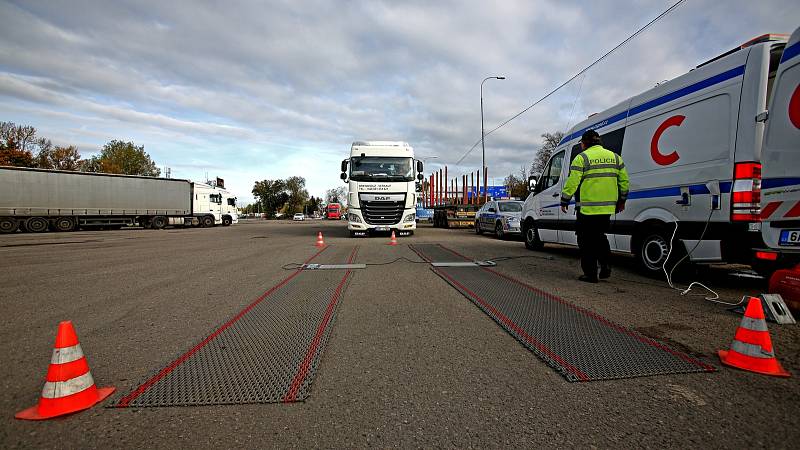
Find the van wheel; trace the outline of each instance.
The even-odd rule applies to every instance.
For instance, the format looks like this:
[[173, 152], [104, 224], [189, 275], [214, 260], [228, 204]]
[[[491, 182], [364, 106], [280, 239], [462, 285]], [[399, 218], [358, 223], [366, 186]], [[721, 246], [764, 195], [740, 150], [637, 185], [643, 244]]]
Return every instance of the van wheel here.
[[502, 240], [504, 239], [505, 235], [502, 227], [502, 223], [498, 221], [495, 227], [495, 235], [497, 239]]
[[545, 244], [540, 240], [537, 229], [532, 221], [527, 221], [523, 227], [524, 238], [525, 242], [525, 246], [530, 250], [542, 250]]
[[480, 225], [479, 221], [475, 221], [475, 225], [474, 226], [476, 234], [480, 235], [484, 233], [483, 232], [480, 226]]
[[151, 223], [151, 227], [154, 229], [162, 229], [166, 227], [167, 223], [167, 218], [163, 216], [157, 216], [152, 218]]
[[9, 218], [0, 218], [0, 233], [4, 234], [8, 234], [16, 232], [20, 224], [16, 220]]
[[[667, 271], [671, 270], [672, 266], [682, 258], [685, 253], [679, 250], [680, 246], [675, 246], [675, 250], [670, 253], [670, 240], [673, 232], [666, 227], [654, 227], [646, 230], [638, 241], [635, 251], [636, 260], [641, 271], [646, 275], [659, 278], [664, 277], [664, 269], [665, 263]], [[666, 260], [669, 254], [669, 261]]]
[[211, 216], [204, 216], [201, 220], [201, 226], [209, 228], [209, 227], [213, 227], [215, 221], [213, 217]]
[[42, 217], [32, 217], [27, 219], [24, 223], [24, 227], [26, 231], [34, 233], [39, 233], [47, 231], [49, 225], [47, 220]]
[[222, 226], [230, 226], [232, 223], [232, 218], [227, 216], [224, 216], [222, 220]]
[[75, 223], [72, 218], [68, 217], [58, 217], [53, 223], [53, 227], [55, 231], [62, 232], [67, 232], [75, 230]]

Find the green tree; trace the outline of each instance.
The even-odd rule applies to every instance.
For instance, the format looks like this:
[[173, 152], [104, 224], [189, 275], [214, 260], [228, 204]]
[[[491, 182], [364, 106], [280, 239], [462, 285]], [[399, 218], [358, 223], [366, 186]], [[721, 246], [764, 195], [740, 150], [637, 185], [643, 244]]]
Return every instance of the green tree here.
[[541, 135], [543, 142], [542, 146], [536, 154], [535, 159], [531, 166], [530, 174], [535, 175], [541, 175], [553, 151], [558, 145], [561, 140], [564, 136], [563, 132], [557, 131], [553, 133], [545, 133]]
[[321, 211], [322, 203], [322, 198], [318, 198], [311, 196], [306, 204], [306, 209], [310, 215], [315, 212]]
[[309, 195], [305, 187], [306, 179], [299, 176], [293, 176], [285, 179], [285, 184], [286, 190], [289, 196], [287, 203], [287, 213], [292, 214], [303, 211], [303, 208], [308, 200]]
[[264, 180], [255, 182], [252, 193], [257, 200], [261, 207], [261, 211], [267, 214], [267, 217], [274, 218], [277, 211], [281, 209], [286, 204], [289, 199], [285, 180]]
[[97, 172], [147, 176], [159, 176], [161, 172], [156, 165], [145, 151], [143, 146], [137, 146], [132, 142], [125, 142], [117, 140], [112, 140], [105, 145], [99, 154], [82, 164], [82, 170], [93, 172]]

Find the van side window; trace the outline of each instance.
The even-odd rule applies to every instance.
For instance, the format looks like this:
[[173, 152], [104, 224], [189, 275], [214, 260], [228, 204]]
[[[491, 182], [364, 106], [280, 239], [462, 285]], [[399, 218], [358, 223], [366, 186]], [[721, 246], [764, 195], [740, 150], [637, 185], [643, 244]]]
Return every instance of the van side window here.
[[[619, 155], [621, 155], [625, 131], [624, 127], [599, 136], [603, 142], [602, 146], [607, 149]], [[574, 160], [576, 156], [582, 152], [580, 144], [579, 143], [572, 147], [570, 161]]]
[[560, 151], [551, 158], [543, 173], [541, 182], [537, 184], [537, 192], [540, 192], [558, 183], [561, 173], [565, 151]]

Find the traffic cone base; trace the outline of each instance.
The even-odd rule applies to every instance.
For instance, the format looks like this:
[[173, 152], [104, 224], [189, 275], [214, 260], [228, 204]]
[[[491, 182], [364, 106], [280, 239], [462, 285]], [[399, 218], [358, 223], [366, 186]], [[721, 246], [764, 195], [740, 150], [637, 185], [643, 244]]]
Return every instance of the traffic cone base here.
[[115, 387], [107, 387], [99, 388], [93, 386], [88, 389], [68, 396], [57, 399], [51, 399], [41, 398], [39, 404], [15, 414], [15, 418], [25, 420], [43, 420], [59, 416], [73, 413], [88, 409], [107, 398], [115, 391]]
[[106, 398], [115, 391], [114, 387], [97, 388], [71, 322], [63, 321], [59, 325], [51, 360], [46, 376], [46, 380], [37, 405], [15, 414], [15, 418], [26, 420], [42, 420], [73, 413], [90, 408]]
[[775, 356], [764, 313], [763, 307], [760, 299], [751, 297], [747, 305], [742, 321], [728, 350], [718, 350], [718, 356], [723, 364], [740, 369], [762, 374], [781, 377], [790, 377], [789, 373], [785, 371]]
[[765, 359], [759, 361], [752, 357], [747, 356], [733, 350], [719, 350], [718, 354], [722, 363], [726, 365], [748, 371], [769, 375], [781, 377], [789, 377], [792, 375], [784, 370], [780, 363], [775, 358]]

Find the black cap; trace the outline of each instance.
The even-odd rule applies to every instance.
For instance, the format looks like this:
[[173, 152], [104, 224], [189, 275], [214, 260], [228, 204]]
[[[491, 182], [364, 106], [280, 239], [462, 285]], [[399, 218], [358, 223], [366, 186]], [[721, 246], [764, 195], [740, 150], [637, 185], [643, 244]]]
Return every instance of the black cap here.
[[588, 143], [592, 143], [598, 140], [599, 140], [600, 136], [595, 130], [588, 130], [583, 133], [581, 137], [581, 141]]

